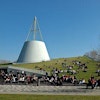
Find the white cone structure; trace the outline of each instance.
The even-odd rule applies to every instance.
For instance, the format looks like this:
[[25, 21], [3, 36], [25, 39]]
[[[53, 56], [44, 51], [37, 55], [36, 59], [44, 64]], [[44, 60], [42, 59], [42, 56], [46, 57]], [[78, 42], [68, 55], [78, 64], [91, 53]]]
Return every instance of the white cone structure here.
[[35, 25], [34, 29], [32, 29], [31, 32], [33, 30], [34, 31], [34, 39], [30, 41], [27, 40], [24, 44], [18, 59], [17, 62], [20, 63], [32, 63], [46, 61], [50, 60], [49, 54], [48, 54], [46, 46], [44, 42], [42, 41], [36, 40], [36, 30], [37, 32], [36, 27], [36, 16], [34, 22], [35, 20], [34, 24], [35, 23], [34, 27]]

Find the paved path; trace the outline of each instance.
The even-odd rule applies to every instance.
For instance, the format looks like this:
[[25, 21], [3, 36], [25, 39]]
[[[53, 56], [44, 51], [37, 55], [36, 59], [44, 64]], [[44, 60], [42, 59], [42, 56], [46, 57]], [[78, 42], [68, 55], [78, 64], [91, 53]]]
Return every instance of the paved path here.
[[0, 85], [0, 94], [41, 94], [45, 95], [49, 94], [47, 95], [53, 95], [51, 94], [56, 95], [61, 95], [59, 94], [64, 95], [100, 95], [100, 88], [94, 89], [86, 89], [86, 87], [84, 86], [40, 86], [26, 85]]

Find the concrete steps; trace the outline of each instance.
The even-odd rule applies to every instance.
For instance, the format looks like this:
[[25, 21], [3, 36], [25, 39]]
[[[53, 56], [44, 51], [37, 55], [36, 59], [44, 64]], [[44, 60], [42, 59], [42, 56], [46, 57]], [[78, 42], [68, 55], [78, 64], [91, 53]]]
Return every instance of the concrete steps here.
[[7, 94], [12, 93], [28, 93], [26, 94], [34, 93], [32, 94], [37, 93], [45, 93], [43, 94], [47, 93], [60, 94], [58, 93], [64, 94], [62, 93], [67, 94], [71, 93], [70, 94], [72, 93], [77, 94], [81, 94], [79, 93], [84, 94], [82, 93], [86, 94], [90, 94], [93, 93], [91, 94], [95, 93], [100, 95], [100, 88], [96, 89], [86, 89], [86, 87], [82, 86], [40, 86], [26, 85], [0, 85], [0, 93], [9, 93]]

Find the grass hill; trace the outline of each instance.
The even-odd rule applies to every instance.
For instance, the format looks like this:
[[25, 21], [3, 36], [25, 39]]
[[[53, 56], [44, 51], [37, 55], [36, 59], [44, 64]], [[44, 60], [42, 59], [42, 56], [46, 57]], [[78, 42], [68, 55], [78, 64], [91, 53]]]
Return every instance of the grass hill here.
[[[97, 64], [99, 64], [99, 62], [97, 62], [85, 56], [81, 56], [83, 57], [78, 57], [66, 58], [52, 59], [54, 60], [43, 62], [38, 63], [22, 64], [9, 64], [11, 65], [19, 67], [33, 69], [44, 70], [48, 72], [51, 72], [52, 70], [57, 68], [58, 70], [62, 70], [62, 74], [61, 72], [60, 75], [68, 75], [75, 76], [79, 79], [85, 78], [87, 80], [92, 76], [94, 76], [96, 78], [100, 78], [96, 72], [97, 69], [100, 69], [100, 67], [97, 67]], [[81, 70], [77, 64], [74, 64], [74, 62], [81, 62], [81, 64], [84, 64], [84, 62], [87, 67], [86, 72], [82, 69]], [[71, 74], [70, 72], [71, 70], [75, 70], [76, 72], [76, 74]], [[70, 70], [69, 71], [68, 66], [72, 66], [72, 69]], [[4, 66], [4, 64], [1, 64], [0, 66]]]

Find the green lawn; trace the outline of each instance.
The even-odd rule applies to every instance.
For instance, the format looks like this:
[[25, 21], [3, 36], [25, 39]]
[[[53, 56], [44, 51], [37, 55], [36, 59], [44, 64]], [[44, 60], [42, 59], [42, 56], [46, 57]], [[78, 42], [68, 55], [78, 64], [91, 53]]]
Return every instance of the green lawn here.
[[27, 95], [22, 94], [24, 95], [20, 94], [22, 95], [16, 94], [0, 94], [0, 100], [100, 100], [100, 96], [79, 96], [75, 95], [69, 96], [71, 95], [31, 95], [25, 94]]
[[[24, 64], [13, 64], [13, 66], [21, 67], [25, 68], [34, 69], [38, 69], [36, 70], [41, 69], [42, 69], [48, 72], [52, 72], [50, 71], [54, 68], [56, 68], [60, 70], [65, 70], [67, 69], [62, 67], [62, 63], [66, 63], [66, 65], [73, 65], [72, 61], [75, 60], [83, 62], [81, 63], [86, 63], [87, 67], [88, 67], [87, 72], [83, 72], [82, 70], [78, 71], [80, 72], [74, 75], [79, 79], [84, 78], [86, 79], [86, 82], [91, 76], [91, 75], [96, 77], [94, 78], [100, 78], [97, 74], [98, 73], [95, 73], [97, 69], [97, 68], [96, 64], [100, 62], [92, 61], [94, 60], [87, 58], [89, 57], [83, 56], [82, 57], [78, 57], [64, 58], [52, 59], [54, 60], [43, 62], [38, 63]], [[78, 70], [78, 66], [76, 65], [74, 65], [73, 69], [76, 70]], [[70, 75], [70, 74], [65, 72], [65, 73], [60, 74], [62, 75], [62, 74], [66, 75]], [[0, 65], [0, 66], [4, 66], [5, 65]]]

